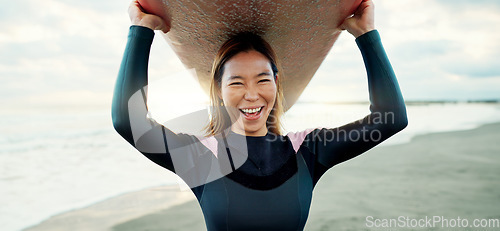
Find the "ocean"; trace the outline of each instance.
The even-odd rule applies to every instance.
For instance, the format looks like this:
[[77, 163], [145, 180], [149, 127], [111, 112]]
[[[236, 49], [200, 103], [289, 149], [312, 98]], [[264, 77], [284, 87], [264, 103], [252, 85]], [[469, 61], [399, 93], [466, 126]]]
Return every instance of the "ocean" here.
[[[75, 209], [81, 208], [102, 200], [125, 193], [159, 185], [177, 184], [179, 179], [172, 173], [150, 161], [137, 151], [114, 131], [111, 121], [110, 108], [56, 108], [18, 109], [0, 112], [1, 117], [0, 158], [0, 222], [3, 230], [19, 230], [36, 224], [56, 214]], [[451, 131], [469, 129], [488, 123], [500, 121], [500, 104], [476, 103], [433, 103], [429, 104], [407, 104], [409, 126], [405, 129], [380, 145], [391, 145], [409, 142], [413, 136], [434, 132]], [[284, 124], [286, 131], [299, 131], [307, 128], [326, 127], [336, 127], [362, 118], [369, 113], [369, 103], [343, 104], [305, 103], [298, 102], [285, 116]]]

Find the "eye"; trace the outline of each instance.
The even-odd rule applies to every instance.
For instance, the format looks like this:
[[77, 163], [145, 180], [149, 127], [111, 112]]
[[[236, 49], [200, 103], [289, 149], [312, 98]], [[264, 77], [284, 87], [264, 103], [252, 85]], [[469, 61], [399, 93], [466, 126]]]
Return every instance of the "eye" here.
[[263, 79], [257, 82], [261, 83], [270, 82], [270, 80], [268, 79]]
[[233, 82], [229, 84], [230, 86], [233, 85], [243, 85], [243, 83], [239, 82]]

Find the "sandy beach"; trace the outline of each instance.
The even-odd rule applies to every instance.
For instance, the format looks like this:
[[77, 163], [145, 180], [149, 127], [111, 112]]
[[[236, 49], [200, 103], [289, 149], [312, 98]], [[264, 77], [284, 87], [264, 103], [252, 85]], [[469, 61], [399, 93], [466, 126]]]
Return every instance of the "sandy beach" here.
[[[367, 217], [371, 216], [375, 219], [393, 219], [403, 216], [413, 219], [437, 216], [447, 219], [466, 218], [471, 226], [474, 219], [500, 219], [500, 123], [486, 125], [470, 130], [427, 134], [414, 137], [411, 142], [398, 145], [377, 147], [354, 159], [330, 169], [321, 179], [315, 189], [311, 209], [305, 230], [449, 230], [499, 230], [500, 228], [445, 228], [441, 222], [434, 227], [420, 228], [397, 227], [393, 228], [382, 228], [368, 227]], [[206, 230], [201, 210], [190, 191], [181, 191], [178, 186], [164, 186], [126, 194], [80, 209], [57, 215], [35, 226], [25, 229], [30, 231], [53, 230], [113, 230], [117, 231], [160, 230]]]

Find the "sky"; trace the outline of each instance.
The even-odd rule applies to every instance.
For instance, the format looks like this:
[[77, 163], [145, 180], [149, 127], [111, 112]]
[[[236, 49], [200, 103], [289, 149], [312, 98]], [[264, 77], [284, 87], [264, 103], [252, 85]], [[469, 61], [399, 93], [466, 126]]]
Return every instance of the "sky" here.
[[[130, 23], [127, 12], [129, 1], [117, 0], [98, 1], [94, 0], [81, 1], [69, 0], [19, 0], [5, 2], [0, 10], [0, 104], [22, 107], [69, 106], [110, 107], [114, 84], [125, 46]], [[396, 73], [405, 100], [439, 100], [500, 99], [500, 43], [500, 1], [494, 0], [375, 0], [375, 24], [381, 35], [384, 46]], [[304, 102], [315, 101], [368, 101], [366, 74], [360, 53], [351, 34], [343, 32], [299, 100]], [[156, 34], [151, 53], [149, 72], [150, 83], [158, 82], [154, 91], [150, 91], [150, 100], [154, 94], [158, 101], [167, 100], [178, 101], [182, 98], [186, 101], [207, 98], [192, 77], [183, 78], [178, 75], [188, 75], [183, 65], [160, 34]]]

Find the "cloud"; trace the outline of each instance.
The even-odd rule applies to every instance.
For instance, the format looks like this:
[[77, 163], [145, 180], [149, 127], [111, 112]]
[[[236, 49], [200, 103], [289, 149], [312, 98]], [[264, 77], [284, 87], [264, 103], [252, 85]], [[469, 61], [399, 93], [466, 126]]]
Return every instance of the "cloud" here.
[[67, 0], [59, 0], [59, 2], [72, 6], [79, 9], [84, 9], [103, 13], [118, 12], [123, 12], [122, 9], [127, 9], [128, 5], [131, 1], [115, 0], [108, 0], [104, 1], [94, 0], [83, 1]]
[[401, 59], [407, 62], [412, 62], [418, 60], [433, 58], [443, 56], [451, 52], [453, 52], [459, 49], [459, 45], [452, 40], [429, 40], [427, 41], [412, 41], [399, 44], [392, 48], [392, 53], [399, 59]]
[[495, 7], [499, 8], [500, 6], [500, 2], [497, 0], [476, 0], [472, 1], [468, 0], [440, 0], [436, 3], [441, 4], [446, 7], [455, 8], [459, 8], [464, 9], [462, 8], [478, 7], [483, 8], [481, 9]]
[[500, 77], [500, 62], [498, 59], [486, 60], [481, 59], [477, 60], [478, 59], [472, 59], [466, 58], [464, 59], [457, 60], [453, 63], [445, 64], [444, 69], [450, 73], [463, 76], [470, 78], [485, 78], [492, 77], [496, 78]]
[[[102, 93], [112, 92], [117, 72], [124, 50], [129, 23], [127, 12], [129, 2], [116, 0], [100, 1], [47, 0], [43, 1], [29, 0], [7, 1], [0, 10], [0, 54], [0, 89], [2, 98], [48, 94], [52, 92], [83, 91], [89, 90]], [[499, 1], [468, 1], [434, 0], [386, 1], [376, 0], [376, 23], [386, 49], [407, 99], [426, 97], [477, 97], [485, 94], [500, 98], [500, 85], [496, 84], [500, 75], [498, 69], [500, 57], [500, 31], [494, 29], [500, 24], [500, 16], [498, 12]], [[324, 100], [367, 100], [367, 84], [363, 61], [352, 36], [344, 31], [306, 89], [309, 99]], [[178, 58], [161, 36], [156, 36], [151, 51], [149, 75], [152, 80], [164, 77], [184, 69]]]
[[112, 12], [98, 11], [78, 4], [74, 5], [74, 1], [63, 1], [49, 0], [45, 1], [21, 0], [8, 2], [5, 7], [0, 9], [2, 31], [0, 35], [0, 76], [0, 88], [2, 99], [10, 101], [14, 98], [30, 95], [38, 95], [63, 90], [74, 90], [99, 89], [103, 82], [103, 79], [115, 77], [123, 50], [126, 36], [128, 20], [126, 12], [119, 12], [120, 5], [126, 10], [127, 4], [117, 4]]
[[[500, 53], [500, 31], [494, 30], [500, 23], [500, 17], [497, 6], [500, 5], [499, 1], [458, 1], [416, 0], [414, 1], [375, 1], [376, 15], [376, 26], [381, 35], [384, 46], [393, 66], [406, 99], [462, 99], [486, 97], [491, 98], [500, 98], [500, 71], [499, 67]], [[366, 81], [366, 76], [362, 59], [351, 35], [344, 32], [339, 39], [307, 88], [301, 100], [321, 100], [325, 101], [352, 100], [368, 100]]]

